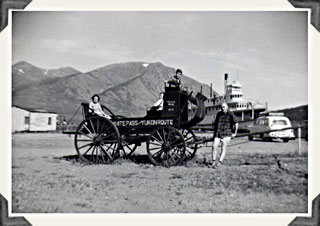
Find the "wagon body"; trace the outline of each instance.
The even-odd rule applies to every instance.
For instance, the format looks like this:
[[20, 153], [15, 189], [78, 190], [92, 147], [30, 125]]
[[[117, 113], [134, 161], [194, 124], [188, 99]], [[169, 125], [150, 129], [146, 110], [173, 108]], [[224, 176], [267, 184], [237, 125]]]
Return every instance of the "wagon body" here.
[[199, 121], [203, 119], [204, 115], [196, 115], [192, 120], [188, 121], [188, 102], [190, 101], [197, 105], [202, 106], [205, 98], [202, 94], [195, 97], [186, 91], [182, 90], [178, 87], [168, 85], [165, 87], [163, 111], [147, 111], [147, 116], [128, 118], [114, 114], [106, 107], [102, 108], [111, 116], [111, 120], [106, 118], [89, 114], [89, 103], [82, 103], [84, 119], [80, 124], [75, 134], [75, 147], [81, 159], [90, 163], [109, 163], [118, 157], [125, 157], [130, 156], [141, 143], [146, 142], [148, 155], [153, 164], [165, 166], [178, 165], [183, 161], [192, 158], [195, 154], [197, 147], [194, 143], [196, 137], [189, 128]]

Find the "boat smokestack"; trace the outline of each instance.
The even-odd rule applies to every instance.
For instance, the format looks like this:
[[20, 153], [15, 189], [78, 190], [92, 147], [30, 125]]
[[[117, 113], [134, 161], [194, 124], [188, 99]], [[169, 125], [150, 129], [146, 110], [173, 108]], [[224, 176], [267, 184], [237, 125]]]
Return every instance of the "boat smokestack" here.
[[268, 102], [265, 103], [265, 108], [266, 110], [264, 111], [268, 112]]
[[224, 98], [226, 96], [227, 90], [227, 86], [228, 74], [226, 73], [224, 77]]
[[200, 87], [200, 92], [202, 95], [202, 84]]
[[212, 83], [210, 83], [210, 98], [212, 98]]

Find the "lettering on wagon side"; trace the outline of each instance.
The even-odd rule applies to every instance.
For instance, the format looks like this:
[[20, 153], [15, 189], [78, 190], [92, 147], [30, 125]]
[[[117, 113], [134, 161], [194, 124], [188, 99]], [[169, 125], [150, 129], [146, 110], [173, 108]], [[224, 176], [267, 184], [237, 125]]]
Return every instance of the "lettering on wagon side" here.
[[173, 121], [172, 119], [168, 119], [150, 120], [152, 119], [147, 120], [143, 119], [144, 120], [127, 120], [115, 121], [114, 124], [119, 127], [128, 127], [145, 126], [171, 126], [173, 125]]

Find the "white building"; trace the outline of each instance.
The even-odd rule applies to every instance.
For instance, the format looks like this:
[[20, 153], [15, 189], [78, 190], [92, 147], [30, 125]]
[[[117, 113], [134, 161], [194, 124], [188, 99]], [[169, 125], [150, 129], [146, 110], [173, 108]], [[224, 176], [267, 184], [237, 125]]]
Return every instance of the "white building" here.
[[44, 110], [40, 109], [24, 108], [16, 106], [12, 106], [12, 132], [25, 131], [52, 131], [56, 130], [56, 125], [58, 114]]

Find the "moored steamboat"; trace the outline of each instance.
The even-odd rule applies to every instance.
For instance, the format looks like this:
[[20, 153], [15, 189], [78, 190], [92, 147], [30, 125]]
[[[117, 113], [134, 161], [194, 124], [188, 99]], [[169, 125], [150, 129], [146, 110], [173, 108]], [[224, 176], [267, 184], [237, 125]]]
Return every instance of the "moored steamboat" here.
[[[212, 91], [209, 98], [205, 101], [206, 115], [205, 119], [200, 124], [211, 124], [217, 113], [221, 108], [221, 104], [225, 101], [228, 105], [230, 110], [234, 113], [237, 118], [239, 122], [243, 122], [250, 121], [258, 117], [261, 112], [265, 112], [267, 109], [267, 103], [260, 103], [256, 101], [244, 98], [242, 91], [242, 86], [239, 81], [233, 81], [232, 83], [228, 83], [228, 74], [225, 74], [224, 83], [224, 95], [213, 94], [212, 96]], [[190, 118], [195, 113], [195, 109], [191, 107], [189, 111]]]

